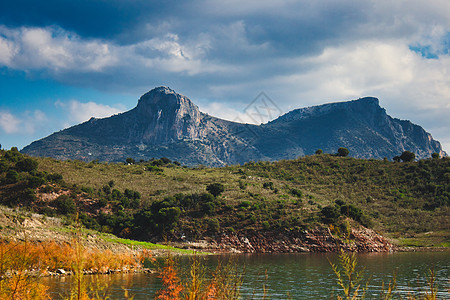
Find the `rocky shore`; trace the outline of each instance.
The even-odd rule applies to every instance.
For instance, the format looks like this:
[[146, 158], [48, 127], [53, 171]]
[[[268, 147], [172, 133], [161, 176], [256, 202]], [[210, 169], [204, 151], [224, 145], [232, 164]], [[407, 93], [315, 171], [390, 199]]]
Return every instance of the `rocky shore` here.
[[223, 233], [214, 237], [209, 238], [199, 242], [184, 243], [184, 248], [188, 248], [219, 253], [284, 253], [307, 252], [336, 252], [340, 249], [357, 252], [389, 252], [396, 251], [397, 247], [392, 244], [388, 240], [371, 229], [363, 228], [355, 228], [351, 230], [350, 238], [346, 239], [333, 235], [329, 229], [319, 228], [309, 231], [294, 230], [292, 231], [274, 231], [270, 232], [258, 231], [254, 231], [242, 233]]

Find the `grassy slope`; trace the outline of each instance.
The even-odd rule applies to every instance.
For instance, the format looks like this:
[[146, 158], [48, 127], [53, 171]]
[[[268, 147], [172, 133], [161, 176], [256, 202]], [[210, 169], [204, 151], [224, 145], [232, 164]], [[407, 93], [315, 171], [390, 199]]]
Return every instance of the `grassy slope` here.
[[[436, 196], [448, 198], [450, 175], [450, 159], [430, 160], [408, 163], [398, 163], [376, 160], [367, 160], [322, 155], [306, 157], [290, 161], [250, 163], [240, 166], [233, 166], [222, 168], [200, 168], [164, 167], [161, 174], [145, 171], [145, 164], [126, 165], [122, 164], [105, 164], [85, 163], [77, 161], [59, 161], [52, 159], [39, 159], [39, 169], [51, 173], [60, 173], [67, 183], [99, 189], [113, 179], [115, 188], [122, 191], [127, 188], [138, 191], [142, 194], [142, 201], [144, 206], [152, 202], [177, 193], [191, 194], [205, 192], [205, 186], [211, 183], [219, 182], [225, 185], [225, 192], [219, 197], [224, 207], [217, 210], [215, 217], [220, 220], [221, 229], [261, 229], [263, 221], [268, 221], [272, 228], [300, 225], [308, 226], [320, 221], [320, 209], [339, 199], [357, 206], [369, 217], [373, 228], [395, 238], [400, 238], [400, 243], [415, 245], [444, 245], [449, 242], [448, 203], [432, 210], [423, 208], [428, 203], [434, 203]], [[207, 222], [210, 217], [206, 216], [194, 225], [206, 231]], [[300, 199], [291, 193], [292, 188], [300, 190], [303, 195]], [[237, 207], [243, 201], [248, 201], [252, 204], [247, 207]], [[263, 188], [263, 184], [273, 182], [272, 188]], [[191, 218], [181, 218], [185, 224], [191, 222]]]

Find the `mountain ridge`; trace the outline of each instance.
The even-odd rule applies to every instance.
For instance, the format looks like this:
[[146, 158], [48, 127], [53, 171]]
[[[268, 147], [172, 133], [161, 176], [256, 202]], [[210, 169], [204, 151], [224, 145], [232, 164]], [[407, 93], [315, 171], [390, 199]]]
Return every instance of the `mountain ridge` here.
[[187, 165], [200, 165], [219, 166], [244, 163], [248, 161], [290, 159], [300, 156], [313, 154], [319, 148], [329, 153], [334, 153], [340, 146], [349, 148], [351, 156], [362, 158], [391, 158], [407, 149], [415, 153], [418, 158], [428, 157], [435, 151], [442, 156], [446, 155], [439, 144], [423, 128], [408, 121], [391, 118], [383, 108], [379, 106], [379, 99], [372, 97], [367, 97], [345, 102], [336, 102], [293, 110], [267, 123], [259, 125], [245, 124], [224, 120], [204, 113], [188, 98], [167, 87], [157, 87], [141, 96], [136, 107], [126, 112], [102, 119], [92, 118], [88, 121], [71, 127], [34, 142], [21, 150], [25, 153], [36, 156], [48, 156], [60, 159], [77, 159], [88, 161], [97, 159], [103, 161], [123, 161], [128, 157], [147, 160], [152, 158], [167, 157]]

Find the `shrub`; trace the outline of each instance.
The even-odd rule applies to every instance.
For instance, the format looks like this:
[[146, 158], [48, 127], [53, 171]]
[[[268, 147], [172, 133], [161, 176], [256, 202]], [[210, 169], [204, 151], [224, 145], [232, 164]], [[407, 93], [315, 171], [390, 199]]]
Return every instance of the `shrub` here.
[[59, 212], [62, 214], [66, 215], [68, 214], [72, 214], [76, 212], [76, 207], [75, 203], [73, 199], [66, 195], [61, 195], [53, 201], [53, 204], [57, 207]]
[[290, 192], [291, 192], [291, 194], [299, 198], [302, 198], [303, 195], [301, 191], [298, 189], [293, 188]]
[[108, 200], [105, 198], [100, 198], [98, 202], [98, 204], [100, 207], [104, 207], [108, 204]]
[[169, 158], [163, 157], [159, 159], [161, 160], [160, 161], [164, 164], [170, 164], [171, 162], [171, 160]]
[[178, 221], [181, 214], [181, 211], [179, 207], [166, 207], [168, 208], [163, 208], [158, 211], [157, 216], [157, 217], [160, 222], [165, 224], [171, 226], [175, 225]]
[[220, 224], [218, 219], [217, 218], [213, 218], [208, 221], [208, 231], [215, 233], [219, 231], [220, 229]]
[[163, 172], [163, 169], [160, 168], [155, 165], [149, 165], [148, 167], [147, 165], [147, 170], [153, 172], [160, 173], [158, 172]]
[[338, 219], [340, 217], [340, 213], [338, 208], [335, 206], [326, 206], [321, 209], [321, 213], [323, 217], [324, 222], [329, 223], [335, 223]]
[[349, 155], [349, 150], [346, 148], [342, 147], [338, 149], [338, 156], [345, 157]]
[[12, 147], [11, 150], [5, 152], [4, 156], [8, 161], [13, 162], [18, 162], [23, 155], [19, 152], [18, 153], [17, 147]]
[[274, 182], [264, 182], [263, 184], [263, 188], [268, 189], [272, 189], [274, 188], [273, 183]]
[[357, 221], [361, 221], [362, 211], [361, 209], [351, 204], [345, 204], [340, 207], [340, 210], [341, 214], [345, 215]]
[[335, 203], [339, 206], [341, 206], [345, 204], [346, 203], [342, 200], [338, 199], [339, 200], [335, 200]]
[[21, 202], [28, 204], [36, 200], [36, 193], [34, 189], [30, 188], [27, 188], [23, 190], [21, 195], [20, 198]]
[[53, 174], [48, 174], [47, 177], [48, 180], [53, 182], [58, 183], [62, 181], [63, 177], [61, 174], [57, 173], [51, 173]]
[[323, 150], [321, 149], [317, 149], [315, 152], [316, 155], [320, 155], [323, 154]]
[[205, 214], [211, 214], [215, 212], [215, 203], [213, 202], [206, 202], [201, 204], [201, 211]]
[[5, 181], [7, 183], [17, 183], [20, 179], [20, 177], [17, 171], [13, 170], [9, 170], [6, 174]]
[[109, 195], [111, 192], [111, 187], [109, 185], [105, 185], [102, 187], [102, 191], [107, 195]]
[[413, 152], [407, 151], [405, 151], [401, 154], [400, 159], [405, 162], [410, 162], [414, 161], [415, 157], [415, 154]]
[[247, 208], [251, 206], [251, 202], [247, 200], [243, 200], [245, 201], [241, 201], [238, 205], [239, 208]]
[[265, 230], [269, 230], [270, 229], [270, 225], [268, 221], [263, 221], [262, 224], [263, 229]]
[[125, 189], [124, 194], [124, 196], [128, 198], [129, 199], [140, 199], [141, 197], [140, 193], [139, 192], [128, 189]]
[[9, 167], [7, 163], [6, 162], [6, 161], [1, 160], [0, 163], [0, 173], [7, 171]]
[[224, 188], [223, 184], [219, 183], [215, 183], [208, 185], [206, 188], [207, 191], [215, 197], [219, 196], [224, 190]]
[[25, 172], [30, 172], [36, 170], [38, 166], [38, 162], [36, 160], [29, 158], [25, 158], [20, 160], [16, 163], [16, 168], [18, 171]]
[[111, 193], [111, 198], [115, 200], [119, 200], [121, 199], [123, 195], [122, 194], [119, 190], [115, 189], [113, 189]]
[[45, 183], [45, 181], [42, 177], [34, 176], [29, 176], [27, 180], [27, 186], [31, 188], [35, 188], [39, 187]]

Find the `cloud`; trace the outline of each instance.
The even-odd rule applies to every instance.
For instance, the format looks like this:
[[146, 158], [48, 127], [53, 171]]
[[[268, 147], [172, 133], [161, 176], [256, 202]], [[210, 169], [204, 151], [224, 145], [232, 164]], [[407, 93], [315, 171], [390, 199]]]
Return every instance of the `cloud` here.
[[[450, 93], [449, 71], [450, 25], [450, 0], [376, 1], [332, 0], [310, 1], [235, 1], [197, 0], [187, 3], [113, 0], [96, 2], [81, 0], [76, 2], [49, 0], [41, 2], [26, 0], [20, 4], [5, 2], [0, 5], [0, 59], [0, 66], [25, 72], [31, 76], [50, 78], [69, 85], [111, 92], [127, 92], [146, 91], [154, 86], [168, 85], [193, 99], [208, 99], [200, 107], [210, 113], [233, 121], [236, 116], [246, 121], [244, 109], [260, 91], [266, 92], [284, 112], [303, 106], [367, 96], [376, 96], [391, 115], [414, 121], [429, 130], [437, 130], [435, 137], [450, 142], [447, 132], [450, 125], [445, 115], [450, 115], [448, 104]], [[75, 109], [65, 103], [66, 111], [73, 112], [71, 122], [85, 121], [91, 116], [76, 111], [89, 111], [77, 103]], [[111, 113], [121, 111], [110, 106]], [[25, 5], [28, 10], [18, 9]]]
[[110, 50], [108, 44], [100, 41], [87, 41], [81, 40], [78, 36], [55, 27], [43, 28], [33, 28], [25, 27], [12, 29], [4, 27], [0, 27], [0, 63], [10, 68], [14, 69], [30, 71], [37, 70], [47, 70], [51, 73], [56, 74], [62, 71], [95, 72], [102, 71], [107, 67], [116, 64], [117, 58]]
[[118, 105], [115, 107], [108, 105], [100, 104], [93, 102], [82, 102], [75, 100], [70, 100], [72, 101], [66, 102], [59, 101], [55, 102], [56, 107], [61, 108], [67, 113], [67, 118], [70, 122], [70, 124], [85, 122], [86, 121], [93, 117], [98, 118], [103, 118], [108, 117], [112, 115], [120, 113], [124, 111], [125, 107], [121, 105]]
[[250, 114], [245, 112], [234, 109], [225, 104], [217, 102], [210, 102], [199, 106], [200, 110], [212, 116], [231, 121], [235, 122], [244, 123], [254, 124], [255, 122]]
[[9, 112], [5, 111], [0, 111], [0, 127], [5, 133], [10, 134], [16, 133], [19, 132], [19, 126], [21, 122], [18, 118]]
[[39, 110], [33, 111], [26, 111], [22, 113], [18, 114], [14, 114], [8, 111], [0, 111], [0, 128], [7, 134], [31, 135], [43, 128], [46, 121], [48, 121], [46, 116], [43, 112]]

